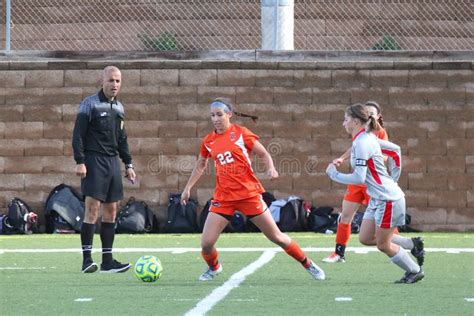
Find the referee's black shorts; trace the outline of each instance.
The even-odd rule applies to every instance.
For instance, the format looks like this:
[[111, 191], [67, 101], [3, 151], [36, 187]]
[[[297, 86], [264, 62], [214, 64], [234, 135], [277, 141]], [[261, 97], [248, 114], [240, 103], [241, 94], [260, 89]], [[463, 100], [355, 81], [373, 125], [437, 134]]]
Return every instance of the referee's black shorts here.
[[87, 170], [86, 177], [81, 180], [81, 186], [82, 194], [96, 199], [106, 203], [110, 203], [120, 201], [123, 197], [123, 186], [119, 160], [118, 156], [109, 156], [91, 153], [86, 153], [85, 158], [85, 165]]

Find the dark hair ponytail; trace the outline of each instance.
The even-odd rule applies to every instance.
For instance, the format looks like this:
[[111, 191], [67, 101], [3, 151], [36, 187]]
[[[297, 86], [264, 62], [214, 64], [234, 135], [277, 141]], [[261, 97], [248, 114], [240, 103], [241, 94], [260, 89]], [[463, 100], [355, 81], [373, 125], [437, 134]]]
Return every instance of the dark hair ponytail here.
[[368, 125], [368, 130], [369, 132], [376, 131], [380, 130], [381, 125], [379, 124], [378, 120], [376, 120], [374, 116], [369, 116]]
[[368, 124], [367, 128], [369, 132], [377, 131], [380, 130], [380, 125], [378, 121], [373, 116], [369, 116], [368, 110], [367, 110], [366, 106], [360, 103], [356, 103], [351, 105], [346, 108], [346, 114], [351, 117], [354, 118], [358, 119], [361, 123], [365, 124], [369, 123]]
[[369, 106], [374, 107], [377, 111], [377, 113], [379, 116], [378, 122], [381, 127], [384, 128], [384, 121], [383, 119], [381, 106], [376, 102], [374, 101], [367, 101], [365, 104], [365, 106]]
[[225, 104], [233, 114], [240, 117], [244, 117], [251, 118], [253, 122], [255, 122], [256, 123], [258, 119], [258, 116], [251, 115], [239, 112], [233, 110], [233, 106], [229, 99], [225, 98], [217, 98], [212, 101], [213, 102], [219, 102]]

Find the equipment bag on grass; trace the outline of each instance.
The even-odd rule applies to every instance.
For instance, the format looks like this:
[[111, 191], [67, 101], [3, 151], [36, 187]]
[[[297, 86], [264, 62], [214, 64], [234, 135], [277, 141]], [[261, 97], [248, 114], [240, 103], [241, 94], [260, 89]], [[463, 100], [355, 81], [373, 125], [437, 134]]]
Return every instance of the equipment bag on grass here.
[[204, 225], [208, 215], [212, 200], [213, 199], [211, 199], [207, 201], [200, 214], [199, 219], [199, 232], [202, 232], [204, 227]]
[[117, 233], [148, 233], [152, 231], [154, 226], [155, 220], [153, 212], [144, 201], [137, 201], [134, 197], [130, 197], [126, 205], [121, 208], [117, 216], [115, 229]]
[[33, 212], [31, 208], [28, 204], [19, 198], [15, 197], [10, 202], [8, 205], [8, 210], [7, 214], [0, 216], [0, 234], [31, 234], [36, 226], [38, 215]]
[[338, 214], [332, 214], [333, 208], [331, 207], [319, 207], [317, 208], [313, 207], [309, 216], [308, 222], [309, 230], [314, 232], [325, 233], [329, 232], [334, 234], [337, 230]]
[[181, 204], [181, 194], [169, 194], [168, 215], [167, 222], [165, 226], [165, 232], [170, 233], [193, 233], [198, 231], [197, 214], [197, 202], [190, 198], [185, 206]]
[[291, 195], [288, 199], [278, 200], [274, 201], [269, 207], [271, 213], [281, 231], [285, 232], [300, 231], [305, 231], [308, 229], [307, 222], [307, 218], [310, 212], [308, 203], [302, 199]]
[[83, 220], [84, 219], [85, 207], [83, 198], [75, 189], [68, 185], [64, 184], [60, 184], [51, 191], [46, 201], [44, 210], [46, 221], [46, 232], [51, 233], [73, 233], [80, 232]]

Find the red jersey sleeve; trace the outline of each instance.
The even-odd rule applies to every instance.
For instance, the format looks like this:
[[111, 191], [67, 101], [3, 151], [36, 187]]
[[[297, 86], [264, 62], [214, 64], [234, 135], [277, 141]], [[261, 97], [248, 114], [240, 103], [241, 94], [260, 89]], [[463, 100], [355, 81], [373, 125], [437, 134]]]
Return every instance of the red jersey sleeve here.
[[252, 132], [248, 129], [244, 127], [242, 131], [243, 138], [244, 142], [246, 148], [250, 151], [252, 150], [255, 143], [255, 142], [259, 140], [259, 136], [258, 136]]

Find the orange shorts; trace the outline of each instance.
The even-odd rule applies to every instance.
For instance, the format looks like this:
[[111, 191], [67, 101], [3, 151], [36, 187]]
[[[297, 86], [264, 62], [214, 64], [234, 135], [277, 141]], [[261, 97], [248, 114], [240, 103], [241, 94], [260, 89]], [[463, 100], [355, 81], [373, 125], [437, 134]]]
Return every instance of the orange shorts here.
[[344, 196], [344, 200], [347, 201], [356, 203], [364, 205], [367, 206], [370, 199], [370, 196], [367, 194], [365, 185], [349, 185], [348, 184], [346, 193]]
[[226, 216], [233, 216], [234, 212], [238, 210], [246, 216], [251, 217], [259, 215], [265, 212], [267, 208], [267, 206], [263, 200], [261, 195], [258, 195], [247, 199], [235, 201], [218, 201], [213, 199], [209, 211], [211, 212]]

